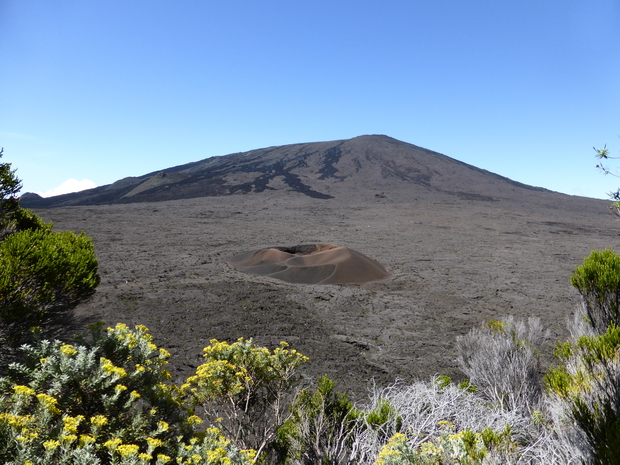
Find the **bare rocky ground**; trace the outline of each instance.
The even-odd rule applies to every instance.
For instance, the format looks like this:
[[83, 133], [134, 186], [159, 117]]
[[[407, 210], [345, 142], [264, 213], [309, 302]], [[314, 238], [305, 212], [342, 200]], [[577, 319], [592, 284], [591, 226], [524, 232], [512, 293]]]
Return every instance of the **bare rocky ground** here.
[[[364, 198], [315, 199], [294, 192], [289, 195], [265, 193], [150, 203], [69, 207], [36, 210], [46, 221], [54, 221], [56, 230], [84, 231], [93, 238], [100, 264], [101, 283], [93, 298], [76, 309], [76, 316], [83, 322], [142, 324], [150, 328], [156, 343], [172, 352], [172, 371], [177, 380], [189, 375], [200, 362], [201, 351], [212, 338], [233, 341], [240, 337], [253, 338], [258, 344], [273, 347], [283, 340], [312, 359], [303, 369], [309, 380], [325, 373], [361, 400], [372, 380], [381, 385], [400, 379], [426, 378], [437, 373], [461, 378], [455, 363], [455, 338], [474, 326], [509, 315], [521, 318], [539, 316], [551, 333], [551, 340], [543, 355], [544, 364], [550, 363], [553, 341], [567, 337], [566, 322], [580, 300], [570, 284], [570, 275], [592, 249], [615, 248], [620, 240], [620, 220], [609, 213], [609, 202], [545, 193], [509, 200], [470, 200], [455, 195], [435, 194], [406, 199], [381, 195]], [[288, 246], [307, 243], [331, 243], [353, 248], [383, 264], [392, 275], [386, 281], [364, 285], [302, 285], [239, 272], [225, 262], [238, 252], [272, 246]]]

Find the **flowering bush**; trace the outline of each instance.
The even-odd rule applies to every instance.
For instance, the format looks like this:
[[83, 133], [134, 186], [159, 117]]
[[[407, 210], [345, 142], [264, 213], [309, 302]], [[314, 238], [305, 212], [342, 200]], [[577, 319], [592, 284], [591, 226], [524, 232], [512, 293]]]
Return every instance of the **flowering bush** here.
[[289, 416], [288, 402], [292, 396], [291, 389], [298, 380], [297, 369], [309, 359], [295, 350], [289, 350], [285, 341], [272, 351], [254, 345], [251, 339], [247, 340], [241, 338], [232, 344], [211, 339], [211, 345], [204, 349], [205, 363], [198, 367], [195, 376], [191, 376], [181, 388], [191, 405], [202, 407], [208, 419], [218, 424], [237, 447], [245, 449], [255, 448], [259, 455], [275, 440], [277, 430]]
[[10, 464], [152, 464], [163, 464], [175, 460], [180, 464], [251, 464], [255, 455], [253, 451], [240, 451], [215, 428], [198, 429], [203, 422], [183, 400], [180, 388], [169, 381], [170, 375], [165, 368], [169, 354], [155, 345], [145, 327], [138, 326], [133, 330], [122, 324], [104, 331], [98, 326], [92, 327], [90, 337], [75, 345], [45, 340], [23, 347], [24, 362], [11, 365], [10, 376], [0, 379], [0, 462]]

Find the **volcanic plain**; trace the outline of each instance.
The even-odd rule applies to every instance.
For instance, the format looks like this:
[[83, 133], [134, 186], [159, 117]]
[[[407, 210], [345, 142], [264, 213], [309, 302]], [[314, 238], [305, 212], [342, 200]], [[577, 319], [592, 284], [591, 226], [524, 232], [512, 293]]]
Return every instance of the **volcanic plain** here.
[[[132, 196], [107, 197], [111, 204], [95, 199], [91, 193], [59, 205], [27, 204], [58, 230], [83, 231], [94, 240], [102, 281], [93, 298], [74, 309], [79, 328], [96, 321], [148, 326], [158, 345], [171, 351], [171, 370], [178, 381], [187, 376], [201, 363], [201, 351], [213, 339], [233, 341], [243, 336], [270, 348], [282, 341], [311, 358], [302, 371], [309, 382], [324, 373], [361, 400], [373, 381], [381, 386], [397, 380], [425, 379], [437, 373], [462, 378], [455, 362], [455, 339], [475, 326], [510, 315], [520, 318], [539, 317], [552, 336], [542, 354], [542, 370], [552, 361], [553, 341], [567, 338], [566, 322], [580, 302], [570, 283], [571, 273], [593, 249], [617, 248], [620, 240], [620, 219], [610, 213], [608, 201], [569, 196], [526, 186], [426, 150], [383, 136], [366, 136], [345, 141], [269, 148], [271, 164], [257, 151], [220, 157], [230, 167], [226, 174], [211, 167], [214, 188], [201, 197], [188, 172], [177, 167], [164, 183], [152, 181], [166, 177], [166, 171], [119, 184]], [[303, 284], [247, 273], [229, 265], [230, 258], [247, 251], [273, 247], [293, 247], [306, 244], [330, 244], [351, 248], [380, 263], [390, 275], [385, 279], [363, 284]], [[252, 169], [234, 170], [252, 158]]]

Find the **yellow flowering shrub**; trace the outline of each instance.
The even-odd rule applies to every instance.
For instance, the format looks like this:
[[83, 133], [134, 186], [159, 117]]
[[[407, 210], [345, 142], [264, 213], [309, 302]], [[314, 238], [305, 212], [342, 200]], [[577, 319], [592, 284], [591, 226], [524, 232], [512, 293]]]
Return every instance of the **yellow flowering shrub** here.
[[142, 465], [181, 463], [248, 465], [254, 462], [255, 451], [239, 451], [218, 428], [198, 429], [204, 422], [195, 412], [180, 388], [169, 381], [170, 376], [165, 367], [170, 353], [157, 347], [143, 325], [131, 330], [123, 323], [105, 330], [99, 325], [92, 328], [92, 333], [75, 344], [44, 340], [23, 347], [24, 355], [21, 363], [12, 365], [9, 376], [0, 379], [0, 464], [63, 465], [95, 465], [99, 464]]
[[240, 338], [234, 343], [223, 342], [213, 339], [204, 350], [204, 362], [181, 388], [191, 404], [202, 407], [210, 421], [218, 424], [237, 447], [244, 449], [256, 449], [260, 455], [276, 438], [276, 432], [290, 414], [286, 408], [290, 404], [291, 390], [298, 380], [297, 370], [309, 359], [296, 351], [288, 349], [288, 345], [284, 341], [272, 351], [266, 348], [257, 346], [249, 339]]

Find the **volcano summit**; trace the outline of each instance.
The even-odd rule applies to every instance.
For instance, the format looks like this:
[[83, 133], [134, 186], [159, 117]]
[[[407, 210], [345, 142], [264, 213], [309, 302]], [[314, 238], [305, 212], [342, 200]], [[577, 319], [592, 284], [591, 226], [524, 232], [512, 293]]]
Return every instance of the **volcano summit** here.
[[80, 192], [44, 199], [28, 193], [21, 199], [24, 207], [47, 207], [163, 201], [202, 197], [271, 192], [295, 193], [316, 199], [326, 200], [354, 196], [359, 199], [392, 195], [404, 200], [434, 193], [447, 193], [464, 199], [491, 200], [509, 197], [528, 191], [543, 191], [458, 161], [444, 155], [382, 135], [368, 135], [345, 140], [288, 145], [261, 149], [211, 158], [136, 177], [124, 178], [112, 184]]

